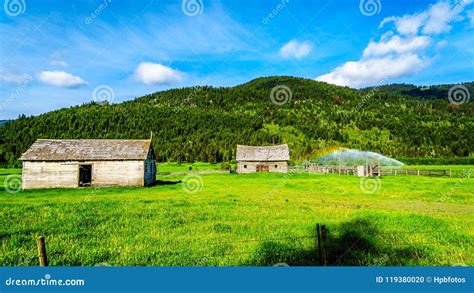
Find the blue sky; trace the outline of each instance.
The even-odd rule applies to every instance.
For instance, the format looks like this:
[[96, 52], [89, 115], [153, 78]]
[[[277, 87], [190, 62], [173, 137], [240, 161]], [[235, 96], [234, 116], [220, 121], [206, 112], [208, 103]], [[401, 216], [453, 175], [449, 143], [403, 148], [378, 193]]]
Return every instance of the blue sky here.
[[147, 0], [134, 1], [102, 0], [95, 1], [5, 0], [0, 16], [0, 119], [15, 119], [19, 114], [36, 115], [52, 110], [96, 100], [108, 100], [115, 103], [165, 89], [195, 85], [232, 86], [261, 76], [290, 75], [355, 87], [401, 82], [423, 85], [474, 81], [474, 7], [473, 0], [428, 1], [344, 0], [298, 1], [294, 0], [256, 1], [231, 1], [181, 0], [169, 1]]

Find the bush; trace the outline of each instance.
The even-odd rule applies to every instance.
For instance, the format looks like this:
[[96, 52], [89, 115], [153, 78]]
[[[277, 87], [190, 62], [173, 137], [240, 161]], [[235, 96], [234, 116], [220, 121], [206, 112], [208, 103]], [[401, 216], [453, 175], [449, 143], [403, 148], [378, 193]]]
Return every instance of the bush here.
[[220, 169], [223, 170], [230, 170], [231, 168], [231, 164], [228, 162], [222, 162], [220, 165]]

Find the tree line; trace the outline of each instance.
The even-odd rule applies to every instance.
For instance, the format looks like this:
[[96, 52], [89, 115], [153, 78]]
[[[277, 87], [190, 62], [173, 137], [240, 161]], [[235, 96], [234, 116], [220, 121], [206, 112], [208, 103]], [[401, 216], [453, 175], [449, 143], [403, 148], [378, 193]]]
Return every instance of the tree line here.
[[[149, 138], [152, 130], [154, 146], [158, 161], [180, 161], [229, 162], [235, 158], [236, 144], [267, 145], [286, 143], [290, 146], [291, 158], [296, 161], [314, 158], [324, 150], [339, 146], [376, 152], [395, 158], [446, 157], [466, 157], [472, 154], [474, 122], [474, 109], [472, 101], [459, 105], [450, 104], [446, 98], [436, 98], [402, 94], [395, 84], [389, 88], [356, 90], [306, 79], [290, 77], [268, 77], [257, 79], [235, 87], [198, 87], [175, 89], [155, 93], [118, 104], [105, 104], [89, 103], [29, 117], [23, 115], [0, 127], [0, 164], [9, 167], [20, 166], [19, 157], [38, 138], [78, 139], [82, 138], [119, 139]], [[286, 86], [290, 90], [280, 106], [271, 100], [272, 89], [280, 85]]]

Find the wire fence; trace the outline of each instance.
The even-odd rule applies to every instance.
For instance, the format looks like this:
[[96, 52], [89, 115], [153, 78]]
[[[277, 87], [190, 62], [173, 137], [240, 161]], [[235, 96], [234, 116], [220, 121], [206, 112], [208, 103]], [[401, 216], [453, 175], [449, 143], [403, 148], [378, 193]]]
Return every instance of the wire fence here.
[[[363, 227], [344, 230], [338, 229], [332, 231], [325, 226], [318, 224], [313, 232], [299, 235], [251, 238], [245, 239], [201, 239], [191, 237], [187, 239], [175, 239], [168, 241], [148, 243], [152, 248], [148, 257], [150, 264], [159, 263], [165, 265], [193, 266], [224, 265], [253, 265], [262, 266], [283, 264], [288, 265], [321, 266], [357, 265], [364, 266], [417, 264], [417, 260], [422, 259], [428, 255], [434, 255], [436, 251], [448, 251], [454, 249], [468, 250], [473, 247], [474, 242], [472, 238], [463, 234], [464, 229], [441, 229], [394, 231], [373, 231]], [[67, 260], [66, 252], [55, 249], [48, 251], [49, 242], [46, 237], [46, 247], [38, 247], [38, 252], [42, 249], [47, 250], [47, 258], [51, 260]], [[32, 255], [18, 259], [19, 265], [30, 265], [38, 262], [39, 256], [34, 254], [31, 249]], [[461, 262], [465, 263], [473, 262], [466, 255]], [[435, 246], [438, 250], [432, 250]]]

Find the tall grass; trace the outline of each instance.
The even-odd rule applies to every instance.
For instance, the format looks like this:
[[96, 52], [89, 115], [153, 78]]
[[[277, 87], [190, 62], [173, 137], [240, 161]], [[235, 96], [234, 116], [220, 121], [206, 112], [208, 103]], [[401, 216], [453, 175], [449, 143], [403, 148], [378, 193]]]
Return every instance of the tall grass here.
[[194, 193], [186, 193], [181, 181], [186, 175], [159, 176], [160, 185], [149, 188], [102, 188], [31, 190], [10, 194], [0, 188], [0, 265], [38, 265], [35, 237], [45, 235], [50, 265], [94, 265], [106, 263], [114, 266], [159, 265], [271, 265], [282, 262], [292, 265], [316, 265], [315, 223], [324, 223], [329, 229], [327, 256], [329, 265], [474, 265], [474, 228], [473, 211], [474, 179], [460, 178], [438, 178], [411, 176], [389, 176], [381, 178], [379, 190], [373, 194], [365, 193], [360, 189], [360, 178], [352, 176], [312, 174], [211, 174], [201, 176], [202, 188]]

